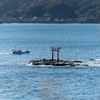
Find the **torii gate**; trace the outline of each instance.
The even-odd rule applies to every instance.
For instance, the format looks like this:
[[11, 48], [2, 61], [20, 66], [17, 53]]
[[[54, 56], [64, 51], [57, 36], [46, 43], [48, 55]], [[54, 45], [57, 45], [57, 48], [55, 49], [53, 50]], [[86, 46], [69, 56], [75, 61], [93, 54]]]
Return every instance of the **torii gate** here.
[[61, 47], [50, 47], [52, 52], [52, 60], [53, 62], [54, 52], [55, 51], [57, 51], [57, 61], [59, 61], [59, 49], [61, 49]]

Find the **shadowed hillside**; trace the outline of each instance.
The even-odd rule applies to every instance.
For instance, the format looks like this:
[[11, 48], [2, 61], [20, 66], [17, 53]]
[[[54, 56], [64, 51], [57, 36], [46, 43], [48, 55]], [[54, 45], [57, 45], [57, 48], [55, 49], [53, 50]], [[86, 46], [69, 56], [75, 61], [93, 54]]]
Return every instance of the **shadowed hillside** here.
[[82, 17], [86, 17], [91, 18], [89, 17], [94, 17], [98, 19], [100, 18], [100, 0], [0, 0], [0, 17], [6, 18], [7, 17], [35, 17], [33, 16], [41, 17], [60, 18], [69, 18]]
[[66, 3], [58, 2], [47, 2], [39, 4], [32, 6], [31, 6], [28, 8], [22, 11], [25, 13], [23, 15], [27, 17], [31, 17], [35, 16], [42, 17], [40, 16], [44, 17], [57, 18], [55, 17], [60, 18], [70, 18], [77, 17], [77, 15], [76, 15], [74, 10], [70, 7], [65, 4]]

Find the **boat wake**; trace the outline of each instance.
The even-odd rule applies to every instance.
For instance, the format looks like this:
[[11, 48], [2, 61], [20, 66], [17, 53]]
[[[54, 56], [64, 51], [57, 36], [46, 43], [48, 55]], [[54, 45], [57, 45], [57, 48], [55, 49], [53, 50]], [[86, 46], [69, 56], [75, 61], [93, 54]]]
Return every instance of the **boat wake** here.
[[12, 55], [12, 53], [0, 53], [0, 55]]

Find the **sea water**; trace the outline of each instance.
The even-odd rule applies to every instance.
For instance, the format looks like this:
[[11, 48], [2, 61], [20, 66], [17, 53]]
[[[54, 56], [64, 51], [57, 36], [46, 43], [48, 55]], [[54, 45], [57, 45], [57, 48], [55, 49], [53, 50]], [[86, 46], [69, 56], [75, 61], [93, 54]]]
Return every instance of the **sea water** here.
[[[100, 100], [100, 25], [98, 24], [0, 24], [0, 100]], [[61, 66], [57, 67], [58, 66], [36, 66], [28, 65], [29, 60], [50, 59], [52, 58], [52, 53], [50, 47], [50, 46], [55, 47], [61, 47], [59, 55], [59, 59], [64, 60], [81, 60], [85, 63], [89, 65], [88, 67], [82, 66], [77, 66], [73, 67], [65, 66], [66, 67]], [[30, 54], [16, 55], [12, 55], [12, 50], [16, 50], [14, 49], [19, 50], [25, 51], [28, 49], [30, 52]], [[54, 59], [57, 59], [57, 54], [55, 51], [54, 55]], [[89, 59], [94, 59], [94, 61], [89, 61]]]

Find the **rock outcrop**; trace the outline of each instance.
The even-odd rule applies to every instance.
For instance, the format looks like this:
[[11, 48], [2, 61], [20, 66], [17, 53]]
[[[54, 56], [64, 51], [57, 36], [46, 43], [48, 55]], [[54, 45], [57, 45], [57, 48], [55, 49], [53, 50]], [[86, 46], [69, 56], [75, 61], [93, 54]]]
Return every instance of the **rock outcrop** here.
[[33, 60], [29, 61], [29, 63], [27, 64], [32, 65], [46, 65], [59, 66], [89, 66], [87, 64], [83, 64], [83, 61], [77, 60], [71, 61], [73, 60], [58, 60], [60, 61], [54, 60], [52, 62], [51, 58], [50, 60], [44, 59], [42, 60]]

